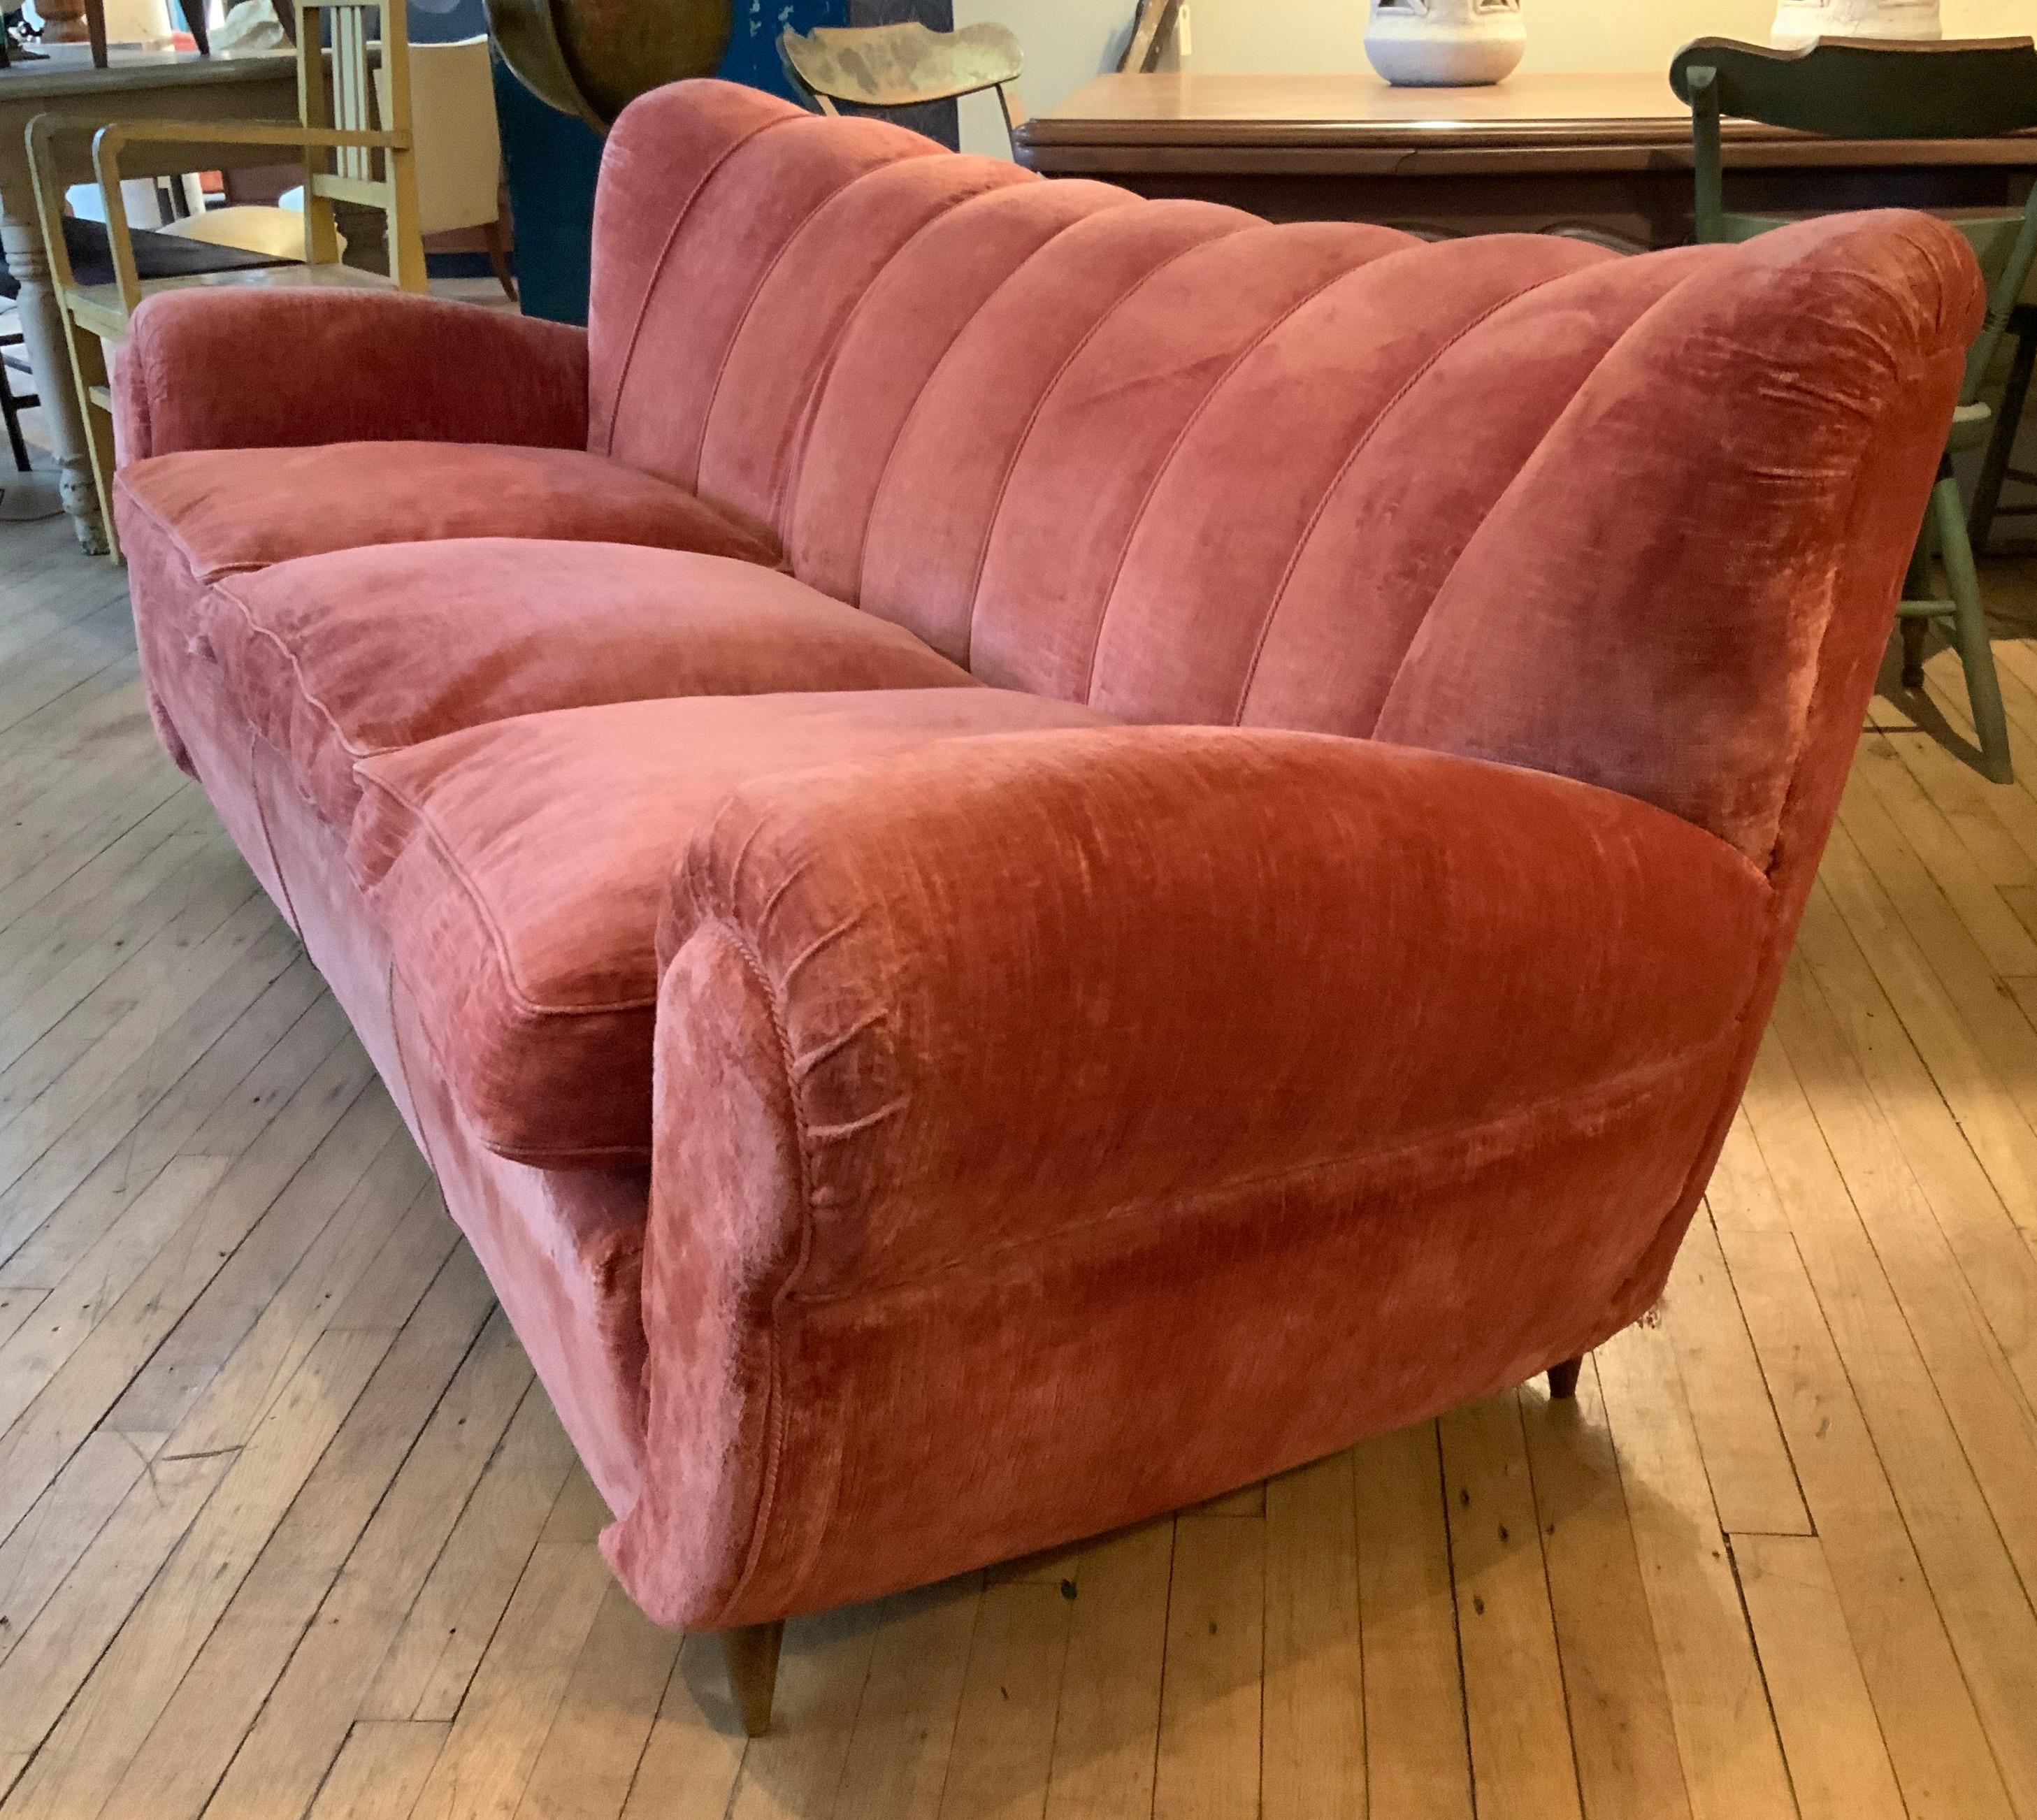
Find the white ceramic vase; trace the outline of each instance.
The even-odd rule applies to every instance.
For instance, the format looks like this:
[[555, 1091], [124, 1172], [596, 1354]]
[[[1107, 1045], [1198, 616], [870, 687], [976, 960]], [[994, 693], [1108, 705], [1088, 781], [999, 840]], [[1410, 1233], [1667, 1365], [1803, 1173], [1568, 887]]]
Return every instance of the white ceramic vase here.
[[1943, 36], [1940, 0], [1778, 0], [1771, 40], [1778, 47], [1796, 48], [1820, 38], [1852, 37], [1936, 40]]
[[1464, 86], [1495, 84], [1512, 72], [1524, 55], [1526, 40], [1519, 0], [1371, 0], [1365, 41], [1366, 55], [1377, 72], [1391, 84], [1412, 86]]

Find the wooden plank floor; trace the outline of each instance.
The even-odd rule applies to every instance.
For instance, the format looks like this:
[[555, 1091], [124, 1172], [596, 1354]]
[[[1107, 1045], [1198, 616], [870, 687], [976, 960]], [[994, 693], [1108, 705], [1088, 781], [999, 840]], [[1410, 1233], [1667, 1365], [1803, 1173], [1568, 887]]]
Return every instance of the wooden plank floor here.
[[1924, 726], [1880, 699], [1744, 1111], [1658, 1313], [1595, 1355], [1570, 1407], [1530, 1387], [1132, 1533], [791, 1628], [773, 1735], [741, 1740], [706, 1649], [653, 1629], [614, 1589], [594, 1545], [604, 1513], [388, 1101], [315, 973], [145, 722], [121, 583], [47, 525], [0, 531], [0, 1820], [1615, 1820], [2037, 1819], [2037, 568], [1993, 565], [2005, 682], [2024, 784], [1994, 789], [1948, 751], [1966, 725], [1950, 657], [1936, 656]]

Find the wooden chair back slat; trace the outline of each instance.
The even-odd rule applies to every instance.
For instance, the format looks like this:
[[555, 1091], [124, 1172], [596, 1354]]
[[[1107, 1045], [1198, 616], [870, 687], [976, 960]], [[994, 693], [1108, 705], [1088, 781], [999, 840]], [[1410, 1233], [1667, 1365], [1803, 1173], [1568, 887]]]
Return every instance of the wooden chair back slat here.
[[[107, 123], [47, 113], [30, 122], [27, 138], [30, 168], [51, 263], [78, 403], [85, 421], [94, 481], [111, 534], [109, 487], [113, 453], [102, 337], [119, 338], [146, 291], [158, 284], [191, 282], [192, 274], [142, 278], [123, 198], [121, 159], [130, 146], [189, 147], [195, 157], [218, 144], [278, 149], [300, 160], [304, 177], [304, 266], [203, 275], [198, 281], [254, 274], [266, 283], [380, 283], [378, 276], [342, 269], [334, 200], [379, 210], [386, 221], [390, 278], [406, 291], [427, 289], [416, 179], [406, 5], [396, 0], [278, 0], [297, 46], [297, 120], [127, 120]], [[80, 286], [65, 251], [62, 228], [65, 188], [57, 141], [89, 136], [108, 227], [114, 285]], [[382, 28], [379, 48], [369, 33], [371, 10]]]
[[[327, 149], [306, 147], [304, 155], [308, 241], [315, 249], [331, 223], [331, 204], [335, 200], [378, 207], [387, 218], [392, 274], [407, 289], [424, 288], [422, 256], [416, 227], [415, 176], [411, 160], [412, 125], [406, 8], [383, 0], [302, 0], [295, 8], [302, 124], [386, 135], [396, 143], [380, 148], [353, 144]], [[377, 83], [374, 25], [380, 28], [380, 52], [385, 81]], [[336, 236], [331, 258], [338, 257]]]
[[1784, 50], [1721, 38], [1701, 38], [1678, 52], [1671, 66], [1671, 83], [1681, 99], [1691, 101], [1690, 70], [1703, 66], [1714, 70], [1720, 111], [1725, 115], [1828, 137], [1860, 140], [1983, 139], [2037, 127], [2037, 47], [2029, 38], [1954, 41], [1823, 39], [1801, 48]]
[[[2037, 129], [2037, 43], [2029, 38], [1944, 42], [1826, 39], [1791, 51], [1715, 37], [1686, 45], [1671, 64], [1671, 85], [1692, 106], [1696, 236], [1701, 242], [1745, 240], [1781, 224], [1778, 219], [1733, 213], [1725, 207], [1723, 121], [1728, 115], [1826, 136], [1861, 139], [1974, 139]], [[1975, 401], [2037, 258], [2037, 190], [2021, 213], [1951, 219], [1974, 247], [1990, 285], [1990, 305], [1985, 327], [1971, 353], [1963, 400]]]
[[803, 36], [788, 28], [778, 40], [781, 61], [789, 77], [822, 112], [834, 113], [838, 104], [880, 110], [896, 109], [992, 90], [997, 92], [1009, 132], [1026, 119], [1015, 85], [1023, 67], [1023, 51], [1015, 35], [1001, 25], [984, 22], [950, 32], [938, 32], [916, 21], [867, 28], [818, 28]]
[[[1794, 51], [1720, 39], [1700, 39], [1676, 54], [1669, 75], [1674, 90], [1692, 106], [1695, 237], [1701, 242], [1742, 241], [1786, 224], [1789, 218], [1736, 213], [1725, 207], [1724, 120], [1729, 115], [1803, 132], [1857, 141], [1958, 140], [1998, 137], [2037, 128], [2037, 46], [2029, 39], [1963, 42], [1823, 39]], [[2037, 259], [2037, 190], [2022, 213], [1950, 218], [1973, 247], [1990, 283], [1987, 319], [1968, 356], [1960, 402], [1898, 613], [1903, 629], [1903, 687], [1922, 689], [1924, 642], [1932, 624], [1941, 625], [1962, 658], [1983, 773], [1998, 784], [2013, 777], [2007, 728], [1969, 534], [1950, 451], [1989, 439], [1990, 410], [1981, 397], [2001, 336]], [[1933, 550], [1943, 559], [1948, 594], [1936, 593]]]

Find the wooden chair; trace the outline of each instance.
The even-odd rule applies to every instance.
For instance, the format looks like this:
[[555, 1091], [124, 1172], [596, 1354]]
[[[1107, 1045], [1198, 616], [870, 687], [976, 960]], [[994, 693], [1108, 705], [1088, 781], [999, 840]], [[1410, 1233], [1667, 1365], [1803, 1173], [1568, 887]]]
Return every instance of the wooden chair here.
[[1167, 51], [1178, 47], [1182, 0], [1140, 0], [1132, 32], [1117, 66], [1119, 73], [1143, 74], [1158, 70]]
[[[13, 376], [17, 370], [25, 370], [25, 339], [12, 305], [18, 293], [18, 282], [0, 269], [0, 303], [6, 305], [5, 322], [0, 322], [0, 415], [13, 464], [17, 472], [29, 472], [32, 465], [20, 422], [20, 412], [38, 405], [40, 401], [33, 392], [17, 393], [13, 390]], [[8, 357], [10, 349], [23, 349], [21, 368]]]
[[[93, 66], [102, 70], [109, 66], [109, 34], [105, 0], [50, 0], [38, 9], [42, 18], [43, 43], [53, 44], [84, 41], [89, 43]], [[199, 55], [210, 55], [209, 31], [203, 0], [179, 0], [180, 10]], [[6, 67], [11, 60], [4, 32], [0, 32], [0, 67]], [[25, 54], [17, 49], [13, 54], [40, 56], [40, 53]]]
[[[416, 45], [410, 48], [413, 127], [419, 195], [418, 228], [425, 234], [479, 228], [494, 275], [511, 302], [517, 297], [501, 218], [501, 149], [489, 40], [481, 36], [459, 40]], [[386, 65], [377, 81], [386, 88]]]
[[[1722, 39], [1700, 39], [1679, 52], [1670, 70], [1672, 87], [1692, 106], [1696, 237], [1700, 242], [1743, 240], [1784, 224], [1784, 217], [1729, 212], [1724, 206], [1722, 119], [1729, 115], [1806, 132], [1857, 140], [1978, 139], [2037, 127], [2037, 46], [2027, 38], [1963, 43], [1827, 39], [1791, 52]], [[1992, 414], [1979, 394], [2037, 255], [2037, 191], [2022, 213], [1956, 217], [1950, 222], [1971, 241], [1988, 278], [1990, 303], [1984, 328], [1970, 353], [1963, 387], [1900, 606], [1905, 689], [1922, 687], [1923, 651], [1931, 625], [1943, 629], [1962, 661], [1985, 773], [1997, 783], [2012, 780], [2008, 735], [1968, 527], [1951, 465], [1951, 455], [1988, 442]], [[1949, 596], [1937, 594], [1931, 557], [1942, 560]]]
[[[130, 316], [146, 296], [169, 288], [238, 284], [427, 289], [414, 157], [406, 9], [377, 0], [304, 0], [296, 7], [299, 104], [297, 120], [132, 121], [103, 125], [45, 114], [30, 123], [28, 146], [53, 285], [59, 304], [102, 512], [112, 538], [110, 488], [114, 454], [104, 342], [124, 339]], [[304, 262], [227, 256], [229, 268], [145, 277], [122, 196], [122, 158], [130, 148], [142, 149], [149, 164], [160, 169], [181, 145], [198, 157], [217, 147], [278, 147], [299, 150], [304, 170]], [[68, 249], [57, 142], [88, 134], [104, 210], [111, 273], [106, 280], [77, 270]], [[386, 217], [390, 274], [386, 275], [342, 264], [334, 203], [372, 206]], [[366, 17], [371, 10], [381, 15], [380, 67], [387, 73], [384, 123], [375, 125], [376, 70]]]
[[2003, 502], [2004, 484], [2012, 480], [2024, 487], [2037, 486], [2037, 473], [2014, 466], [2011, 459], [2033, 379], [2037, 375], [2037, 304], [2027, 300], [2018, 304], [2009, 319], [2007, 333], [2014, 338], [2014, 352], [1967, 517], [1970, 540], [1976, 554], [1985, 554], [1997, 519], [2037, 516], [2037, 501]]
[[1028, 119], [1015, 82], [1024, 66], [1022, 47], [1014, 33], [1002, 25], [985, 22], [944, 34], [910, 22], [868, 28], [818, 28], [803, 36], [788, 28], [778, 40], [781, 60], [791, 81], [824, 114], [838, 113], [837, 102], [879, 111], [901, 108], [996, 89], [1008, 136]]

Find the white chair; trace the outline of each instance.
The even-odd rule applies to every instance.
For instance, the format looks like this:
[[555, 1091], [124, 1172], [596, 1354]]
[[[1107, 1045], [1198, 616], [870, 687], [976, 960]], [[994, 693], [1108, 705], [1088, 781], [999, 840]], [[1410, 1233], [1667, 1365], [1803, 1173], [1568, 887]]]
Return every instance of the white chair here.
[[[307, 260], [304, 217], [302, 207], [302, 191], [300, 187], [287, 193], [277, 206], [236, 205], [207, 210], [165, 223], [158, 231], [188, 239], [298, 262]], [[346, 247], [346, 238], [334, 229], [338, 252], [343, 255]]]
[[412, 114], [422, 231], [427, 235], [466, 228], [481, 228], [494, 274], [512, 300], [518, 295], [509, 270], [500, 217], [501, 151], [489, 39], [483, 36], [450, 43], [411, 44], [410, 50]]

